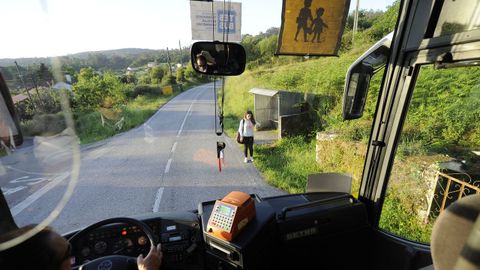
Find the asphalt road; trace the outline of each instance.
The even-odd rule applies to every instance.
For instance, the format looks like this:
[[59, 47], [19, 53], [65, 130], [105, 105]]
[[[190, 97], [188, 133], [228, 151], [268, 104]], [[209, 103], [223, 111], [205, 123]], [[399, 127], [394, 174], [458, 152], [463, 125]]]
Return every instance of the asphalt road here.
[[[266, 196], [284, 194], [279, 190], [269, 186], [251, 163], [243, 164], [243, 155], [240, 147], [226, 136], [217, 136], [214, 131], [214, 118], [213, 83], [194, 88], [179, 95], [166, 104], [142, 126], [98, 143], [82, 148], [78, 183], [71, 199], [52, 225], [57, 230], [64, 233], [110, 217], [137, 215], [148, 212], [165, 212], [196, 209], [200, 202], [218, 199], [235, 190]], [[0, 184], [18, 224], [23, 225], [40, 222], [54, 209], [64, 192], [75, 165], [72, 158], [75, 140], [70, 136], [57, 136], [53, 138], [37, 138], [34, 144], [19, 150], [13, 155], [0, 159]], [[217, 169], [216, 141], [226, 141], [225, 162], [222, 172]]]

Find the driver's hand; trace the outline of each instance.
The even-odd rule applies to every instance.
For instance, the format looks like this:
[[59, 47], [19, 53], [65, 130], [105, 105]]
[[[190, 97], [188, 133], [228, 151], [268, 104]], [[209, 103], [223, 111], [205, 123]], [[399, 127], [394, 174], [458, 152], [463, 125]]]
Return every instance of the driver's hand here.
[[161, 244], [158, 244], [157, 247], [152, 246], [148, 254], [144, 259], [142, 254], [141, 254], [137, 257], [137, 261], [138, 269], [141, 270], [157, 270], [160, 268], [162, 261], [163, 254], [161, 250]]

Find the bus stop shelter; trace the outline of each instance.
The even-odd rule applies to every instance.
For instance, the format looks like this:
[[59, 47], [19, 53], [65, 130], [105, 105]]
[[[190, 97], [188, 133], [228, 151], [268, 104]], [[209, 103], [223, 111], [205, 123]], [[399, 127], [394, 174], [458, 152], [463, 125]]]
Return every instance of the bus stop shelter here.
[[307, 101], [304, 93], [300, 93], [260, 88], [253, 88], [248, 92], [254, 94], [254, 113], [257, 124], [257, 129], [261, 130], [278, 129], [281, 123], [282, 116], [293, 115], [302, 113], [306, 111], [306, 109], [304, 105]]

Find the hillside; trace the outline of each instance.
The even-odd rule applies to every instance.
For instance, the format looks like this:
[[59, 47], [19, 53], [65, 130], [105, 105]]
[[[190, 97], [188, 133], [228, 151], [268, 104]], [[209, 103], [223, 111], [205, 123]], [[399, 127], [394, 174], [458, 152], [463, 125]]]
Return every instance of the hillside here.
[[[240, 76], [228, 78], [226, 83], [225, 112], [225, 128], [230, 135], [236, 133], [238, 122], [246, 110], [254, 110], [253, 95], [248, 92], [251, 88], [264, 88], [316, 95], [315, 103], [310, 105], [310, 115], [314, 124], [306, 138], [287, 138], [273, 145], [257, 147], [260, 158], [256, 164], [270, 183], [292, 193], [304, 192], [308, 174], [331, 171], [352, 173], [354, 177], [353, 190], [358, 190], [361, 175], [363, 167], [362, 146], [370, 134], [370, 129], [380, 82], [382, 76], [373, 76], [365, 113], [361, 120], [345, 122], [341, 119], [342, 100], [346, 72], [351, 63], [357, 58], [377, 40], [392, 31], [395, 26], [399, 3], [385, 12], [372, 12], [362, 11], [360, 18], [360, 32], [354, 37], [356, 42], [352, 43], [352, 31], [348, 24], [343, 37], [339, 57], [310, 57], [272, 56], [276, 50], [278, 29], [272, 29], [257, 36], [245, 36], [242, 42], [249, 56], [246, 72]], [[315, 161], [315, 141], [311, 140], [319, 131], [339, 134], [346, 142], [341, 144], [344, 150], [335, 148], [328, 150], [338, 158], [325, 157], [335, 162], [319, 164]], [[353, 159], [341, 152], [354, 147], [359, 154]]]
[[82, 58], [86, 59], [89, 55], [94, 54], [102, 54], [108, 57], [111, 57], [115, 55], [120, 56], [135, 56], [139, 55], [143, 53], [154, 53], [160, 51], [158, 50], [147, 49], [135, 48], [123, 48], [121, 49], [111, 50], [93, 51], [76, 53], [76, 54], [67, 55], [65, 56], [77, 58]]
[[[357, 35], [352, 44], [352, 33], [348, 28], [343, 37], [340, 56], [327, 58], [273, 57], [269, 52], [274, 51], [276, 36], [247, 37], [244, 41], [246, 49], [256, 53], [247, 66], [248, 70], [242, 76], [227, 79], [225, 108], [226, 128], [230, 134], [235, 134], [244, 111], [254, 109], [253, 95], [247, 92], [253, 88], [267, 88], [315, 95], [318, 99], [310, 108], [314, 125], [309, 133], [300, 137], [285, 138], [271, 145], [260, 145], [256, 147], [257, 158], [254, 165], [260, 169], [268, 182], [291, 193], [305, 192], [307, 175], [322, 172], [333, 172], [348, 173], [353, 176], [352, 193], [357, 196], [362, 175], [366, 151], [379, 92], [382, 71], [371, 80], [364, 114], [362, 118], [354, 121], [342, 121], [342, 100], [346, 70], [371, 45], [394, 29], [399, 6], [398, 2], [387, 11], [367, 16], [368, 21], [360, 24], [364, 27]], [[426, 195], [431, 189], [431, 182], [437, 172], [441, 170], [440, 164], [457, 160], [469, 168], [467, 180], [478, 179], [479, 157], [471, 152], [480, 146], [480, 102], [478, 98], [480, 81], [480, 67], [475, 67], [438, 70], [426, 65], [421, 70], [409, 108], [409, 112], [402, 131], [380, 221], [380, 227], [397, 235], [422, 242], [429, 242], [431, 228], [435, 215], [430, 217]], [[336, 138], [316, 142], [313, 138], [317, 132], [332, 134]]]
[[[118, 56], [122, 57], [131, 56], [136, 56], [140, 55], [144, 53], [154, 53], [158, 50], [145, 49], [133, 48], [124, 48], [122, 49], [111, 50], [95, 51], [83, 52], [61, 56], [57, 56], [59, 57], [83, 59], [88, 59], [89, 56], [94, 55], [103, 55], [107, 57]], [[50, 63], [54, 57], [35, 57], [33, 58], [0, 58], [0, 66], [4, 67], [13, 65], [15, 61], [22, 66], [27, 66], [40, 63]]]
[[[91, 67], [100, 72], [102, 72], [110, 70], [120, 75], [126, 72], [127, 67], [139, 67], [146, 66], [149, 62], [168, 63], [167, 50], [156, 50], [133, 48], [125, 48], [123, 49], [88, 52], [83, 52], [70, 55], [56, 57], [55, 60], [61, 64], [61, 68], [64, 73], [72, 75], [78, 72], [83, 68]], [[45, 58], [30, 58], [8, 59], [0, 59], [0, 70], [12, 89], [22, 88], [23, 84], [18, 77], [18, 72], [15, 65], [15, 60], [19, 64], [19, 69], [23, 76], [30, 78], [42, 65], [51, 72], [53, 57]], [[184, 64], [189, 62], [190, 56], [190, 48], [184, 48], [180, 49], [169, 50], [169, 54], [170, 60], [173, 65], [180, 63]], [[26, 83], [28, 88], [33, 88], [29, 79]]]

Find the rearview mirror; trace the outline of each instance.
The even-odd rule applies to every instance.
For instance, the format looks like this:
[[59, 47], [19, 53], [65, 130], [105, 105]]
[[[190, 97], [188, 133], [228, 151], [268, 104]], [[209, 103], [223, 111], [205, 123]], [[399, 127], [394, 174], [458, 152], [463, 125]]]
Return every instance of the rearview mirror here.
[[386, 65], [387, 60], [389, 56], [391, 42], [393, 37], [393, 32], [383, 38], [369, 49], [352, 64], [347, 71], [343, 100], [343, 116], [344, 120], [348, 120], [360, 118], [363, 114], [370, 81], [373, 75]]
[[197, 42], [192, 45], [191, 54], [191, 62], [194, 70], [199, 73], [209, 75], [233, 76], [242, 74], [244, 72], [246, 63], [246, 54], [244, 49], [240, 44], [223, 42]]
[[16, 115], [13, 101], [7, 85], [1, 73], [0, 74], [0, 147], [4, 147], [17, 146], [23, 144], [23, 138], [20, 127], [18, 119]]

